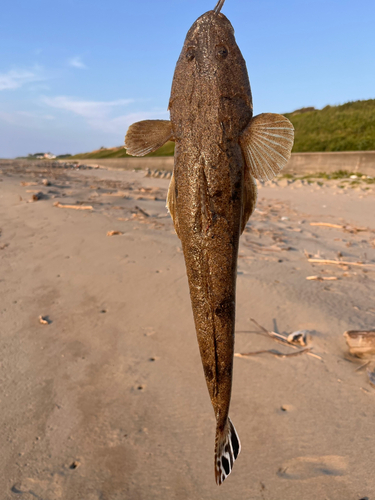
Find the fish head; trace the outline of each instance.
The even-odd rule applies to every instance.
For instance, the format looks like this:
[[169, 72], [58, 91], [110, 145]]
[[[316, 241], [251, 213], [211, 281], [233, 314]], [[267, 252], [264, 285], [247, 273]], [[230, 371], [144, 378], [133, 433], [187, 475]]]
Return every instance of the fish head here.
[[245, 61], [235, 39], [233, 26], [224, 14], [212, 10], [199, 17], [188, 31], [182, 50], [175, 69], [169, 106], [172, 123], [175, 117], [181, 123], [191, 115], [204, 113], [205, 109], [211, 109], [208, 117], [216, 121], [230, 118], [231, 111], [237, 113], [238, 105], [242, 110], [246, 107], [247, 113], [242, 113], [243, 119], [238, 126], [244, 128], [252, 117], [252, 101], [250, 85]]

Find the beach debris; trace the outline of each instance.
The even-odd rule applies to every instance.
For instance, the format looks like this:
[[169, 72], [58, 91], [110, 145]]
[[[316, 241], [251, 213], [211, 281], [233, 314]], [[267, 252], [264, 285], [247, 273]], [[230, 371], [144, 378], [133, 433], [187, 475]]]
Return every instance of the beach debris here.
[[362, 357], [366, 355], [375, 354], [375, 329], [373, 330], [356, 330], [346, 331], [344, 334], [345, 339], [349, 349], [349, 353], [357, 357]]
[[32, 201], [38, 201], [42, 199], [43, 199], [44, 195], [42, 192], [37, 192], [32, 195]]
[[21, 182], [20, 185], [25, 187], [28, 186], [36, 186], [37, 184], [37, 182]]
[[302, 346], [306, 346], [308, 343], [309, 338], [308, 335], [308, 331], [306, 330], [299, 330], [288, 335], [287, 339], [289, 343], [293, 344], [297, 344]]
[[73, 470], [78, 468], [81, 465], [79, 461], [78, 460], [74, 460], [76, 461], [73, 461], [71, 465], [68, 467]]
[[370, 369], [367, 369], [367, 373], [370, 384], [375, 387], [375, 371]]
[[311, 221], [310, 226], [316, 226], [327, 227], [331, 228], [340, 229], [351, 233], [355, 233], [363, 231], [372, 231], [368, 228], [364, 227], [359, 227], [348, 225], [342, 225], [323, 222], [312, 222]]
[[114, 230], [110, 231], [108, 231], [107, 234], [107, 236], [112, 236], [123, 235], [123, 232]]
[[93, 207], [88, 205], [89, 206], [79, 205], [68, 205], [62, 204], [58, 202], [56, 202], [52, 205], [59, 208], [73, 209], [78, 210], [93, 210]]
[[332, 276], [328, 277], [316, 276], [310, 276], [306, 277], [306, 280], [313, 281], [331, 281], [338, 280], [338, 277]]
[[356, 266], [375, 267], [375, 264], [368, 264], [361, 262], [353, 262], [336, 260], [322, 259], [312, 258], [308, 258], [308, 262], [317, 264], [336, 265]]
[[135, 210], [137, 210], [137, 212], [145, 217], [149, 217], [149, 214], [143, 210], [143, 209], [138, 206], [135, 206]]
[[48, 325], [52, 322], [51, 321], [48, 317], [49, 316], [44, 316], [40, 315], [38, 319], [39, 319], [39, 323], [44, 325]]
[[50, 186], [51, 184], [49, 180], [47, 179], [43, 179], [42, 182], [43, 185], [46, 186]]
[[106, 193], [102, 193], [102, 196], [108, 196], [117, 197], [126, 198], [129, 194], [128, 192], [122, 191], [116, 191], [118, 192]]
[[311, 349], [311, 347], [307, 347], [307, 348], [297, 351], [289, 353], [283, 353], [273, 349], [256, 351], [244, 353], [235, 353], [234, 356], [239, 358], [248, 357], [261, 354], [270, 354], [280, 358], [291, 357], [297, 356], [304, 353], [308, 353]]
[[[303, 345], [307, 345], [308, 339], [308, 331], [304, 330], [294, 332], [286, 337], [273, 331], [269, 331], [258, 323], [253, 318], [249, 318], [260, 330], [261, 328], [262, 333], [272, 338], [277, 342], [292, 347], [293, 349], [297, 349], [296, 344]], [[287, 353], [281, 353], [278, 351], [272, 349], [268, 350], [256, 351], [248, 353], [235, 353], [234, 356], [239, 357], [246, 357], [265, 353], [269, 353], [274, 355], [277, 357], [287, 357], [294, 356], [305, 353], [310, 356], [320, 360], [322, 360], [321, 357], [311, 352], [312, 348], [303, 349], [297, 352]], [[297, 341], [297, 339], [301, 339]], [[301, 342], [305, 342], [304, 344]]]

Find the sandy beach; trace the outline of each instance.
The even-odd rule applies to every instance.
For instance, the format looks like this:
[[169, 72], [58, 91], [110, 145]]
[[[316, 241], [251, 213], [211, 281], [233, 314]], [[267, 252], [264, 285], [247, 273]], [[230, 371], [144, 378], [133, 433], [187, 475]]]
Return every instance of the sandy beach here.
[[[57, 166], [47, 163], [1, 161], [0, 168], [0, 500], [48, 500], [375, 500], [375, 392], [367, 373], [375, 368], [371, 360], [350, 357], [343, 332], [375, 328], [375, 187], [340, 188], [337, 181], [309, 182], [284, 179], [260, 186], [257, 209], [242, 236], [238, 265], [236, 354], [253, 354], [235, 358], [233, 391], [230, 415], [241, 439], [242, 451], [230, 476], [219, 489], [214, 482], [214, 446], [215, 420], [204, 378], [195, 333], [181, 245], [165, 207], [169, 179], [144, 176], [145, 172]], [[286, 336], [300, 330], [308, 331], [308, 349], [280, 344], [253, 324], [253, 319], [267, 330]]]

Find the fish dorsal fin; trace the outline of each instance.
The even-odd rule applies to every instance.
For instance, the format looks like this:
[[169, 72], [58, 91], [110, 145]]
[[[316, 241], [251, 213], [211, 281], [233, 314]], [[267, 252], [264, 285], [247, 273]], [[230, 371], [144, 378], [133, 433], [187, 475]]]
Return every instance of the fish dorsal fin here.
[[294, 128], [291, 122], [285, 117], [278, 114], [266, 113], [255, 116], [241, 135], [240, 142], [246, 161], [246, 163], [250, 170], [251, 175], [257, 179], [264, 181], [273, 179], [282, 169], [287, 163], [290, 158], [294, 140]]
[[176, 209], [176, 198], [175, 181], [174, 174], [172, 174], [167, 196], [167, 200], [166, 206], [172, 218], [177, 236], [180, 237], [179, 234], [179, 227], [177, 214]]
[[241, 231], [241, 235], [245, 228], [248, 221], [255, 209], [256, 205], [258, 192], [256, 182], [250, 173], [249, 169], [245, 168], [244, 177], [244, 189], [242, 210]]
[[127, 153], [133, 156], [142, 156], [155, 151], [173, 138], [172, 127], [170, 120], [146, 120], [144, 121], [136, 122], [129, 127], [125, 139], [125, 146]]

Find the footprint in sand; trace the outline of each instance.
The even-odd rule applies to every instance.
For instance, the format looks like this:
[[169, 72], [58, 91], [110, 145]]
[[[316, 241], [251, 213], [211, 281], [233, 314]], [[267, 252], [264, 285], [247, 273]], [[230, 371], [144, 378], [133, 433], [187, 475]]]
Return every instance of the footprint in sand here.
[[14, 493], [21, 494], [29, 494], [27, 497], [28, 499], [31, 494], [31, 496], [41, 500], [60, 500], [62, 497], [62, 490], [59, 478], [55, 477], [50, 481], [43, 481], [35, 479], [30, 478], [26, 478], [15, 484], [13, 486], [10, 490]]
[[348, 465], [346, 457], [337, 456], [333, 455], [333, 456], [307, 457], [298, 457], [290, 460], [284, 463], [277, 473], [281, 478], [295, 480], [301, 480], [308, 479], [320, 476], [341, 476], [345, 474]]
[[[67, 485], [66, 479], [60, 474], [54, 474], [50, 480], [41, 480], [30, 478], [26, 478], [17, 483], [12, 486], [11, 491], [21, 498], [24, 498], [28, 500], [61, 500], [67, 498], [64, 484]], [[90, 490], [86, 494], [84, 500], [100, 500], [102, 497], [100, 492]]]

